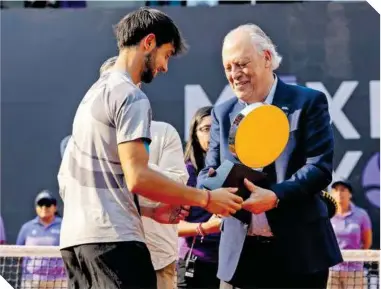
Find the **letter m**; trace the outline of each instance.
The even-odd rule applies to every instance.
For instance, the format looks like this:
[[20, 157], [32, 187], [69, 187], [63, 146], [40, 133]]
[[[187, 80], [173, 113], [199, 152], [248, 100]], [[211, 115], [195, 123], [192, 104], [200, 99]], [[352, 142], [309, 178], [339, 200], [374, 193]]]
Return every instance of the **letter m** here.
[[[205, 106], [211, 106], [213, 105], [208, 96], [200, 85], [185, 85], [185, 89], [184, 112], [185, 110], [184, 119], [184, 140], [186, 141], [188, 140], [188, 136], [190, 124], [192, 118], [198, 109]], [[216, 105], [229, 99], [234, 96], [234, 95], [229, 85], [226, 85], [220, 94], [215, 103]]]

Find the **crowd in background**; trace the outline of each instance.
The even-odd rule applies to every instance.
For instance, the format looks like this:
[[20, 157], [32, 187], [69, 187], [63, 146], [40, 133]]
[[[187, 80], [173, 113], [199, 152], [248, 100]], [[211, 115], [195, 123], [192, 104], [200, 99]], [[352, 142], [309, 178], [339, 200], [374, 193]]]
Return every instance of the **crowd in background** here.
[[[220, 219], [200, 208], [192, 208], [191, 213], [186, 220], [178, 224], [178, 250], [176, 258], [177, 268], [177, 288], [195, 288], [199, 287], [218, 288], [220, 283], [216, 276], [217, 268]], [[337, 213], [331, 220], [340, 248], [344, 250], [363, 249], [370, 249], [372, 242], [372, 231], [370, 219], [366, 211], [356, 205], [352, 200], [353, 189], [350, 183], [346, 181], [339, 181], [332, 184], [331, 193], [338, 205]], [[59, 246], [61, 219], [57, 211], [57, 200], [50, 191], [45, 190], [37, 194], [34, 205], [36, 212], [36, 217], [28, 221], [21, 227], [17, 238], [16, 245]], [[205, 157], [208, 147], [211, 122], [210, 118], [212, 107], [205, 107], [198, 110], [192, 119], [188, 141], [185, 148], [184, 161], [189, 177], [187, 186], [196, 186], [197, 175], [203, 167]], [[332, 267], [331, 284], [338, 285], [343, 279], [342, 272], [347, 272], [346, 278], [350, 276], [349, 280], [355, 282], [362, 279], [363, 266], [361, 262], [346, 263]], [[184, 6], [234, 4], [253, 4], [265, 2], [296, 2], [293, 1], [160, 1], [144, 1], [145, 6]], [[19, 1], [24, 8], [84, 8], [89, 6], [89, 1]], [[39, 277], [39, 282], [64, 282], [65, 276], [63, 263], [56, 261], [55, 266], [51, 268], [51, 272], [36, 272], [32, 277], [38, 274], [46, 279]], [[195, 260], [198, 270], [192, 278], [186, 278], [185, 264], [190, 256], [196, 257]], [[6, 244], [6, 230], [0, 215], [0, 244]], [[16, 4], [8, 5], [10, 1], [1, 1], [1, 8], [7, 8]], [[130, 1], [130, 7], [141, 5], [143, 1]], [[29, 260], [24, 260], [26, 269]], [[58, 287], [62, 285], [53, 284]], [[40, 285], [42, 289], [45, 285]]]

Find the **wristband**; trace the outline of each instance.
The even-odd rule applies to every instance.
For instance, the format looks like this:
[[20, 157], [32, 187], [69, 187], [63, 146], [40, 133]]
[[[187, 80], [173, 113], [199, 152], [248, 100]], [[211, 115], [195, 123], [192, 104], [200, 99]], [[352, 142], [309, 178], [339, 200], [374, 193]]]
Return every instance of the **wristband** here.
[[201, 243], [202, 243], [204, 239], [205, 235], [206, 235], [201, 226], [203, 224], [201, 223], [200, 222], [196, 228], [197, 235], [201, 236], [201, 241], [200, 239]]
[[149, 152], [149, 142], [147, 141], [142, 142], [144, 143], [144, 146], [148, 154], [149, 154], [150, 150]]
[[211, 193], [210, 190], [205, 189], [203, 190], [207, 192], [207, 201], [205, 207], [204, 205], [205, 210], [209, 205], [211, 197]]

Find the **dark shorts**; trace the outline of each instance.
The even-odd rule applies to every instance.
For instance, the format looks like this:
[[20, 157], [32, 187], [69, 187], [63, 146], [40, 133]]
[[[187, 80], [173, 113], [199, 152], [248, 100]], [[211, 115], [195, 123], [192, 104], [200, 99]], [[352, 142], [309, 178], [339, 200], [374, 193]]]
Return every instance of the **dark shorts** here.
[[139, 289], [145, 288], [156, 289], [157, 285], [156, 280], [156, 275], [151, 260], [150, 254], [145, 244], [137, 241], [132, 241], [128, 242], [102, 243], [87, 244], [66, 248], [61, 250], [61, 254], [65, 265], [68, 276], [68, 288], [75, 289]]

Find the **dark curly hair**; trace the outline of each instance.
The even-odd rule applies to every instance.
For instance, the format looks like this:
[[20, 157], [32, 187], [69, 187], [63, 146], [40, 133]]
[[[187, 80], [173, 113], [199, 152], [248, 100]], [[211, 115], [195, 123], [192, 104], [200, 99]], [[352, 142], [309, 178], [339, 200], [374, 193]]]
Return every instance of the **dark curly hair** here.
[[164, 13], [156, 9], [143, 7], [128, 14], [123, 18], [119, 22], [114, 28], [119, 50], [129, 47], [136, 46], [143, 38], [152, 33], [155, 35], [157, 47], [159, 47], [164, 44], [170, 43], [175, 47], [174, 55], [178, 55], [186, 52], [187, 48], [185, 41], [182, 37], [180, 31], [171, 18]]

